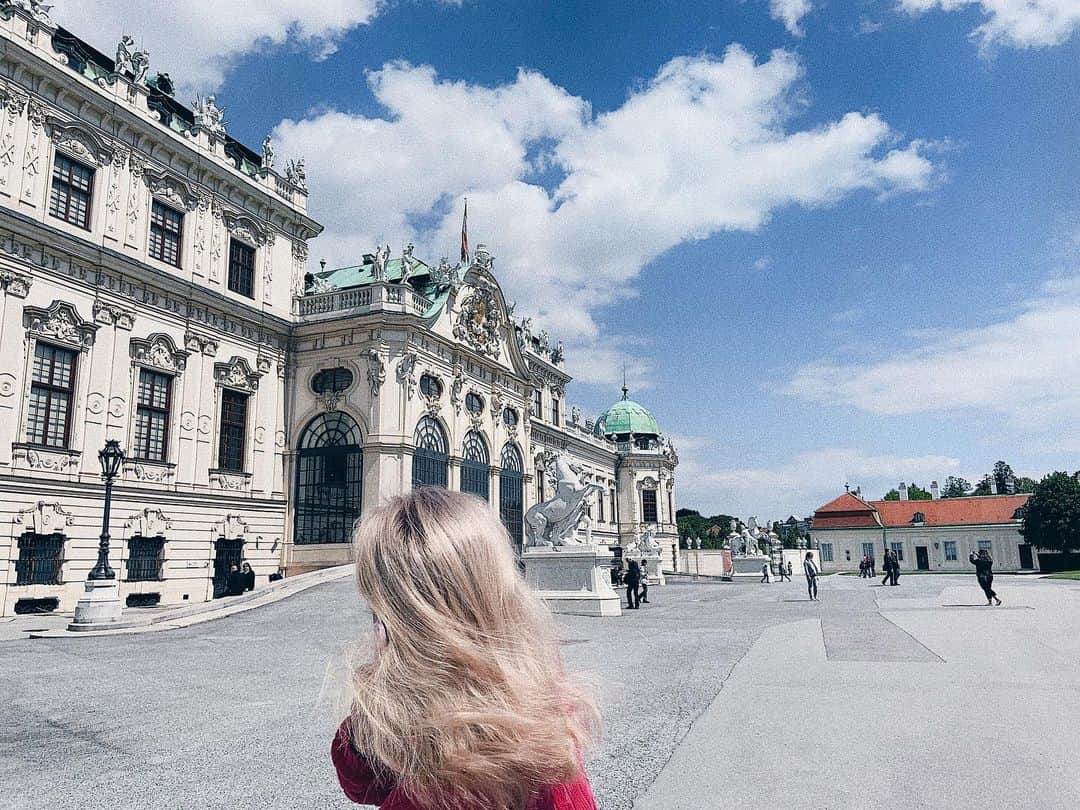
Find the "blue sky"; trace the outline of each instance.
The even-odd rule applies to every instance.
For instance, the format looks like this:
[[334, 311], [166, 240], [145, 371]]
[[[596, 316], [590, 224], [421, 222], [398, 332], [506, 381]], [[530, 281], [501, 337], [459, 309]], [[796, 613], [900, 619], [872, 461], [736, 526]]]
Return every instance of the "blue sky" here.
[[652, 409], [680, 446], [680, 502], [705, 511], [776, 517], [811, 511], [851, 482], [875, 498], [897, 482], [980, 476], [1002, 457], [1024, 475], [1080, 466], [1076, 416], [1080, 403], [1080, 82], [1080, 0], [724, 0], [709, 2], [557, 2], [306, 0], [275, 4], [194, 2], [173, 6], [66, 0], [53, 15], [105, 51], [127, 31], [151, 50], [153, 69], [168, 70], [185, 91], [217, 89], [233, 134], [254, 147], [273, 130], [280, 157], [307, 156], [312, 212], [329, 226], [312, 254], [345, 263], [381, 240], [399, 246], [412, 239], [425, 256], [454, 255], [462, 195], [470, 195], [471, 241], [489, 243], [510, 296], [567, 342], [577, 382], [569, 398], [594, 414], [615, 399], [624, 362], [636, 397]]

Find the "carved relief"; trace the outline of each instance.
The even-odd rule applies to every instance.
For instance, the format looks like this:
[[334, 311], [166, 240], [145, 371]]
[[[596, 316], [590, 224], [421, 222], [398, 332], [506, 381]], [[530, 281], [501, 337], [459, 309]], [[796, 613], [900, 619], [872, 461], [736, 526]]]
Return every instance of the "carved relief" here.
[[22, 448], [16, 448], [13, 452], [13, 458], [16, 467], [59, 473], [74, 472], [78, 465], [78, 456], [64, 451], [54, 451], [46, 449]]
[[185, 369], [189, 352], [177, 349], [173, 341], [168, 335], [158, 333], [150, 336], [146, 339], [135, 338], [131, 340], [130, 347], [131, 356], [137, 363], [154, 368], [173, 373], [181, 372]]
[[192, 353], [200, 353], [204, 355], [212, 357], [216, 355], [218, 348], [218, 341], [210, 337], [192, 332], [186, 332], [184, 340], [185, 348]]
[[37, 177], [42, 171], [42, 154], [40, 144], [40, 134], [44, 125], [46, 112], [44, 107], [32, 99], [28, 105], [28, 115], [30, 123], [30, 128], [22, 165], [24, 181], [23, 196], [25, 200], [32, 201]]
[[222, 537], [232, 539], [244, 537], [248, 530], [248, 524], [242, 517], [229, 513], [212, 527], [212, 531], [214, 538]]
[[460, 414], [463, 403], [463, 393], [465, 381], [464, 369], [460, 361], [454, 362], [453, 373], [453, 377], [450, 389], [450, 401], [456, 413]]
[[497, 358], [500, 348], [499, 328], [501, 321], [494, 285], [481, 278], [462, 302], [458, 318], [453, 330], [453, 336], [483, 354]]
[[197, 210], [199, 203], [199, 196], [194, 189], [182, 180], [161, 169], [151, 167], [146, 169], [144, 176], [146, 182], [151, 192], [154, 196], [167, 201], [178, 208], [193, 211]]
[[4, 269], [0, 269], [0, 288], [7, 294], [15, 297], [24, 298], [28, 295], [32, 281], [30, 277], [11, 270]]
[[287, 436], [285, 432], [280, 430], [275, 433], [275, 446], [280, 449], [285, 447], [287, 442]]
[[376, 349], [372, 348], [367, 353], [368, 362], [367, 379], [369, 383], [370, 393], [373, 398], [379, 396], [379, 391], [386, 378], [386, 369], [385, 365]]
[[206, 223], [211, 207], [211, 197], [206, 194], [200, 194], [195, 219], [194, 242], [194, 270], [196, 274], [202, 275], [207, 246], [206, 241]]
[[170, 466], [165, 466], [145, 465], [140, 463], [136, 463], [130, 467], [132, 473], [137, 480], [149, 483], [170, 483], [174, 476], [174, 469]]
[[122, 397], [117, 396], [111, 398], [109, 401], [109, 414], [116, 419], [122, 418], [126, 412], [126, 400]]
[[155, 537], [163, 535], [172, 528], [172, 520], [156, 508], [146, 508], [140, 512], [131, 515], [125, 523], [125, 528], [132, 530], [130, 534], [145, 537]]
[[415, 376], [415, 367], [417, 360], [417, 355], [414, 353], [406, 353], [401, 359], [396, 370], [396, 378], [398, 383], [406, 387], [407, 393], [407, 399], [411, 401], [416, 392], [417, 384], [417, 379]]
[[223, 212], [218, 204], [214, 203], [211, 208], [211, 217], [210, 222], [211, 236], [210, 262], [208, 275], [210, 280], [216, 282], [218, 278], [219, 270], [223, 260], [223, 237], [222, 232], [224, 228]]
[[120, 176], [126, 165], [128, 154], [125, 149], [118, 149], [114, 154], [112, 160], [112, 167], [106, 199], [106, 206], [105, 228], [107, 233], [115, 236], [121, 204]]
[[65, 528], [73, 524], [73, 516], [64, 510], [58, 503], [48, 503], [44, 501], [40, 501], [33, 507], [15, 514], [14, 523], [28, 527], [28, 531], [38, 534], [64, 533]]
[[5, 398], [12, 396], [14, 394], [16, 385], [16, 379], [13, 374], [5, 372], [5, 373], [0, 374], [0, 397]]
[[205, 436], [210, 434], [212, 426], [212, 420], [209, 415], [203, 414], [198, 418], [198, 433]]
[[29, 96], [16, 88], [9, 88], [3, 91], [3, 116], [0, 120], [3, 130], [0, 140], [0, 187], [7, 186], [9, 170], [15, 162], [16, 152], [15, 132], [17, 123], [28, 101]]
[[271, 303], [273, 299], [272, 293], [273, 293], [272, 283], [273, 273], [273, 247], [275, 243], [275, 236], [272, 232], [267, 234], [263, 251], [263, 300], [267, 303]]
[[190, 432], [194, 430], [196, 426], [196, 417], [194, 413], [190, 411], [186, 411], [181, 415], [180, 424], [181, 429], [186, 432]]
[[260, 445], [264, 444], [265, 440], [266, 432], [266, 428], [260, 425], [256, 427], [253, 433], [254, 440], [256, 444]]
[[133, 328], [135, 315], [134, 311], [98, 300], [94, 302], [92, 309], [94, 320], [98, 323], [104, 325], [113, 325], [128, 330]]
[[104, 412], [106, 400], [104, 395], [98, 392], [93, 392], [87, 396], [87, 409], [91, 414], [98, 415]]
[[94, 336], [98, 326], [92, 322], [84, 320], [72, 305], [62, 301], [54, 301], [48, 309], [33, 307], [24, 307], [24, 326], [33, 335], [42, 337], [86, 350], [93, 344]]
[[247, 481], [247, 477], [242, 475], [237, 475], [220, 472], [215, 472], [210, 475], [210, 481], [211, 485], [225, 491], [229, 491], [238, 492], [246, 489]]
[[228, 362], [215, 364], [214, 369], [214, 377], [218, 385], [248, 392], [255, 392], [258, 388], [260, 373], [251, 369], [247, 361], [243, 357], [235, 356]]
[[272, 239], [273, 235], [263, 226], [247, 216], [226, 210], [221, 210], [221, 218], [226, 228], [231, 235], [260, 248]]
[[113, 149], [93, 132], [80, 124], [64, 122], [51, 116], [47, 116], [45, 124], [46, 131], [58, 148], [71, 154], [80, 160], [95, 166], [107, 165], [113, 158]]
[[291, 282], [292, 295], [301, 297], [304, 293], [304, 278], [306, 265], [309, 254], [307, 243], [296, 241], [292, 245], [293, 270]]
[[128, 222], [127, 236], [125, 241], [125, 245], [136, 247], [139, 231], [139, 221], [143, 204], [142, 199], [142, 191], [143, 185], [141, 181], [145, 164], [134, 153], [130, 156], [128, 164], [131, 177], [128, 194], [126, 215]]

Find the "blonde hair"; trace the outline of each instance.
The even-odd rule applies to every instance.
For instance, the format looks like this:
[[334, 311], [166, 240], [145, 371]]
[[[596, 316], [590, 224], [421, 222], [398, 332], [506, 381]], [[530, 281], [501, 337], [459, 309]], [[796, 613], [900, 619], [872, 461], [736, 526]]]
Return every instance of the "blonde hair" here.
[[515, 810], [526, 807], [544, 786], [574, 782], [581, 774], [581, 756], [598, 730], [598, 712], [587, 690], [564, 672], [552, 615], [520, 577], [508, 534], [490, 507], [475, 497], [427, 487], [395, 499], [361, 521], [354, 540], [358, 589], [386, 630], [387, 645], [373, 659], [354, 668], [351, 722], [354, 745], [421, 807], [470, 807]]

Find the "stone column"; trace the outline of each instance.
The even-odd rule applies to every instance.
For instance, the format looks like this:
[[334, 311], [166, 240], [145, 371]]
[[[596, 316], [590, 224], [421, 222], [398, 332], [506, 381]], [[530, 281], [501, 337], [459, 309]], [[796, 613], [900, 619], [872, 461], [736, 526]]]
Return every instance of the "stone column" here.
[[22, 406], [22, 392], [24, 388], [23, 372], [29, 373], [26, 358], [26, 334], [22, 323], [23, 304], [32, 283], [30, 276], [7, 270], [0, 270], [0, 345], [5, 348], [0, 354], [0, 467], [10, 466], [12, 459], [11, 444], [21, 439], [17, 435]]

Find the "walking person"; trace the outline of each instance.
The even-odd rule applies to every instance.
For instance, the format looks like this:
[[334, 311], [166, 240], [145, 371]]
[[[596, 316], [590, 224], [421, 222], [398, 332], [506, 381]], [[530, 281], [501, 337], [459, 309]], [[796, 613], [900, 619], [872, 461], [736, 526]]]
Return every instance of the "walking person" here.
[[519, 574], [511, 546], [497, 514], [473, 497], [435, 488], [422, 488], [388, 503], [363, 519], [355, 534], [356, 579], [360, 595], [373, 612], [374, 638], [369, 655], [351, 672], [351, 711], [336, 733], [330, 751], [344, 795], [353, 802], [403, 810], [518, 808], [525, 810], [598, 810], [582, 762], [599, 726], [596, 704], [584, 688], [568, 674], [560, 655], [557, 626], [548, 610]]
[[778, 564], [778, 572], [780, 576], [782, 582], [786, 579], [787, 581], [791, 581], [790, 568], [790, 564], [789, 562], [785, 568], [785, 564], [782, 562]]
[[884, 575], [881, 585], [885, 585], [889, 583], [892, 577], [892, 562], [891, 551], [886, 550], [883, 555], [883, 563], [882, 563]]
[[893, 587], [898, 585], [901, 572], [899, 560], [899, 556], [896, 551], [891, 551], [891, 581], [890, 583]]
[[860, 578], [866, 578], [868, 575], [868, 571], [866, 563], [866, 559], [865, 557], [860, 560], [859, 568]]
[[639, 604], [642, 603], [648, 604], [648, 579], [649, 575], [648, 568], [648, 560], [641, 560], [640, 567], [641, 576], [639, 594]]
[[969, 556], [969, 560], [976, 568], [977, 581], [987, 598], [987, 605], [1001, 605], [1002, 603], [993, 589], [993, 561], [988, 549], [980, 549], [977, 554], [973, 553]]
[[875, 559], [872, 554], [867, 557], [869, 568], [869, 578], [876, 578], [875, 565]]
[[640, 605], [640, 600], [639, 589], [641, 577], [640, 566], [636, 560], [630, 560], [624, 578], [624, 582], [626, 586], [627, 605], [628, 609], [638, 609]]
[[816, 580], [819, 572], [817, 567], [814, 562], [812, 552], [807, 552], [804, 559], [804, 572], [806, 577], [809, 596], [811, 601], [817, 601], [817, 594], [818, 592]]
[[786, 564], [786, 572], [788, 581], [792, 581], [792, 577], [793, 569], [792, 563], [789, 559]]
[[770, 567], [767, 561], [762, 565], [762, 577], [760, 581], [762, 583], [770, 583]]

